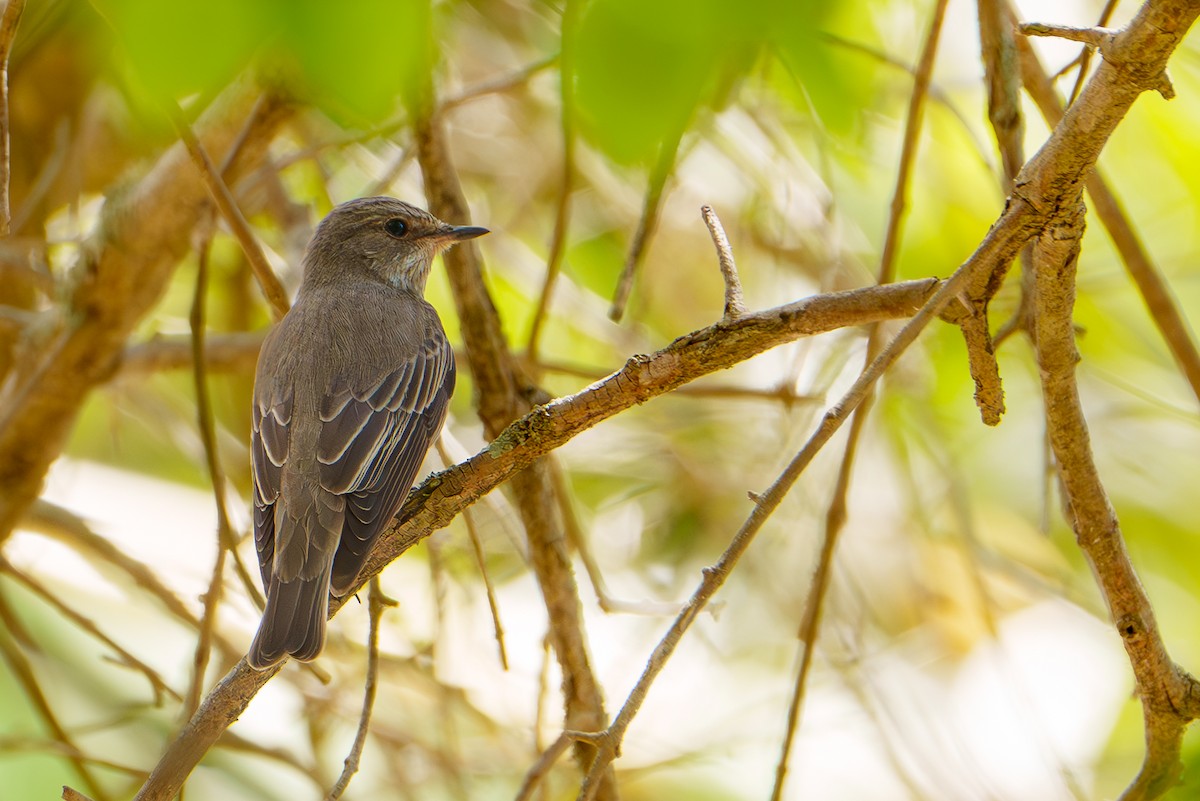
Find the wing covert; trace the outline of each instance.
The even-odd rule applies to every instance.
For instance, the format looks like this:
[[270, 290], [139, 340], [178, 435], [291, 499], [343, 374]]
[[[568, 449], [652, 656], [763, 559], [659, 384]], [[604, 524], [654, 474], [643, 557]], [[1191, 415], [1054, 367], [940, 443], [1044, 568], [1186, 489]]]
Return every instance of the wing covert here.
[[455, 382], [454, 353], [439, 330], [430, 335], [412, 358], [365, 386], [351, 387], [343, 377], [326, 393], [321, 412], [322, 426], [318, 437], [317, 450], [322, 487], [346, 498], [346, 515], [332, 579], [335, 593], [345, 592], [356, 577], [375, 539], [403, 504], [425, 456], [443, 424]]

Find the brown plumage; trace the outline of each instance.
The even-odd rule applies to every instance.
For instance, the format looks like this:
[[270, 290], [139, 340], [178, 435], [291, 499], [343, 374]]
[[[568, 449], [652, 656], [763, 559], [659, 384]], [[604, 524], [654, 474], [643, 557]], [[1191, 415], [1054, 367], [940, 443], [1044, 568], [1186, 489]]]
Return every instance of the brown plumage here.
[[455, 382], [454, 357], [435, 309], [422, 298], [433, 255], [454, 243], [488, 233], [484, 228], [451, 226], [400, 200], [378, 197], [351, 201], [335, 208], [319, 225], [305, 253], [303, 281], [294, 306], [263, 343], [255, 379], [251, 452], [254, 487], [254, 530], [268, 605], [248, 656], [250, 666], [264, 670], [290, 655], [299, 660], [315, 659], [324, 643], [329, 594], [341, 596], [352, 590], [372, 545], [405, 500], [426, 453], [441, 429]]

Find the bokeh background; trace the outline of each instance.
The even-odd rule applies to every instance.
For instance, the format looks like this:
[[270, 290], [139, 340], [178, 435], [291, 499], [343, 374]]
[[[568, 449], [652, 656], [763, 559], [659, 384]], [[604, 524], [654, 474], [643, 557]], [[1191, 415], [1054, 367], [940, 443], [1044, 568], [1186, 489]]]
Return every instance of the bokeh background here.
[[[485, 274], [511, 346], [550, 395], [567, 394], [721, 316], [723, 283], [699, 207], [712, 204], [727, 228], [752, 310], [874, 282], [896, 179], [906, 112], [934, 3], [903, 0], [664, 0], [241, 2], [230, 0], [28, 0], [10, 62], [13, 234], [0, 244], [0, 372], [16, 375], [40, 327], [59, 325], [81, 250], [100, 223], [102, 205], [130, 190], [176, 139], [164, 98], [193, 119], [218, 96], [250, 85], [289, 98], [263, 163], [231, 187], [282, 282], [294, 292], [304, 242], [333, 204], [368, 193], [426, 203], [410, 125], [422, 102], [439, 105], [475, 224], [486, 225]], [[959, 331], [937, 323], [883, 380], [859, 456], [784, 795], [788, 799], [1098, 799], [1117, 795], [1142, 758], [1141, 717], [1125, 656], [1063, 515], [1048, 463], [1037, 375], [1028, 341], [1013, 336], [998, 351], [1009, 412], [996, 429], [980, 424]], [[209, 340], [228, 348], [207, 375], [234, 529], [247, 537], [249, 399], [256, 341], [272, 320], [236, 241], [220, 223], [179, 261], [167, 293], [138, 326], [125, 365], [88, 400], [36, 506], [0, 552], [0, 797], [51, 798], [67, 783], [99, 798], [129, 798], [181, 723], [203, 605], [217, 551], [216, 518], [186, 347], [200, 251], [206, 251]], [[791, 344], [602, 423], [555, 453], [575, 527], [572, 539], [589, 646], [610, 714], [620, 706], [673, 615], [752, 509], [746, 495], [769, 485], [862, 366], [864, 331], [847, 330]], [[530, 765], [563, 726], [557, 666], [546, 650], [546, 611], [527, 565], [520, 519], [500, 491], [470, 510], [504, 633], [505, 670], [471, 536], [461, 517], [388, 568], [381, 584], [398, 605], [383, 617], [379, 698], [362, 766], [346, 798], [511, 799]], [[760, 799], [770, 796], [801, 648], [797, 637], [844, 439], [824, 451], [771, 520], [654, 686], [616, 762], [623, 798]], [[1089, 220], [1079, 276], [1080, 381], [1098, 463], [1174, 659], [1200, 669], [1197, 512], [1198, 408], [1100, 224]], [[361, 711], [367, 607], [353, 602], [336, 619], [317, 670], [291, 665], [263, 691], [191, 778], [185, 798], [320, 799], [339, 773]], [[1000, 211], [1006, 194], [987, 114], [975, 3], [953, 0], [948, 8], [912, 173], [897, 262], [898, 278], [946, 277], [969, 255]], [[1100, 165], [1186, 314], [1200, 307], [1196, 262], [1200, 209], [1200, 50], [1189, 40], [1171, 62], [1177, 98], [1142, 97], [1105, 149]], [[206, 689], [244, 653], [258, 619], [254, 601], [228, 563]], [[458, 462], [485, 445], [465, 369], [443, 441], [446, 458]], [[609, 319], [614, 289], [648, 201], [661, 190], [661, 204], [622, 321]], [[1025, 0], [1020, 18], [1094, 25], [1103, 2]], [[1076, 81], [1079, 46], [1040, 39], [1034, 46], [1066, 95]], [[561, 273], [539, 314], [566, 174], [570, 177]], [[578, 769], [564, 758], [542, 787], [545, 799], [575, 797]], [[428, 295], [460, 343], [445, 275], [435, 268]], [[1020, 286], [1015, 273], [992, 306], [993, 329], [1016, 311]], [[1188, 736], [1182, 799], [1198, 792], [1196, 737]], [[1031, 154], [1049, 131], [1026, 99], [1026, 141]], [[1117, 3], [1111, 24], [1123, 24], [1138, 4]], [[237, 551], [256, 575], [252, 541]]]

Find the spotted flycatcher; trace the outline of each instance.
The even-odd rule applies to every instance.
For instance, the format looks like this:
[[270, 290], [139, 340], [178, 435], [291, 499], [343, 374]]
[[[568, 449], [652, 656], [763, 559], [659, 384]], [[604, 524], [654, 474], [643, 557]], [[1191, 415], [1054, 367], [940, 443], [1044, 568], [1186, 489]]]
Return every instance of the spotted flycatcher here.
[[352, 590], [374, 542], [405, 501], [426, 453], [442, 427], [455, 383], [455, 359], [436, 311], [422, 296], [434, 255], [453, 244], [485, 234], [487, 228], [446, 225], [425, 211], [389, 197], [353, 200], [336, 207], [319, 225], [304, 255], [302, 283], [294, 306], [265, 339], [258, 361], [253, 398], [252, 459], [255, 541], [268, 602], [247, 659], [255, 669], [266, 669], [288, 656], [305, 661], [315, 658], [324, 644], [329, 595], [342, 596]]

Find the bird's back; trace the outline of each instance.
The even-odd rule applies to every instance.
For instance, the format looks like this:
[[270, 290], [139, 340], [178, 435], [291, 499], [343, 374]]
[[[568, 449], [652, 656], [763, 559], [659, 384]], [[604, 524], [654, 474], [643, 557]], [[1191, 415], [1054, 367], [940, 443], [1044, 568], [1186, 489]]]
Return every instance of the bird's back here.
[[[340, 596], [351, 589], [374, 541], [404, 501], [427, 450], [443, 423], [454, 382], [453, 356], [433, 307], [413, 294], [377, 282], [339, 287], [337, 294], [319, 289], [302, 293], [292, 310], [264, 341], [255, 380], [253, 453], [256, 509], [255, 534], [264, 584], [268, 589], [268, 609], [255, 644], [261, 662], [269, 662], [286, 652], [305, 659], [315, 655], [323, 641], [329, 589]], [[348, 297], [353, 314], [346, 314]]]

